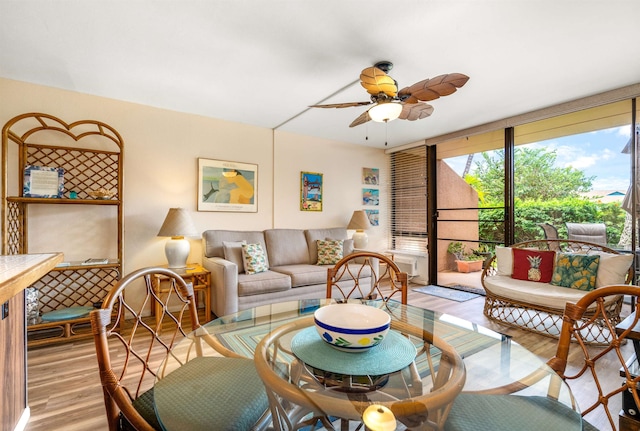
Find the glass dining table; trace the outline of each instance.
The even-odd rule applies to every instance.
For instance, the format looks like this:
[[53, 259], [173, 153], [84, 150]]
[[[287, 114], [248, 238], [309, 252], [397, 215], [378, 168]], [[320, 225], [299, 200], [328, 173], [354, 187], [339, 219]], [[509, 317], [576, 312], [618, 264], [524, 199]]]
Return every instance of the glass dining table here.
[[[391, 329], [382, 342], [366, 352], [356, 353], [339, 351], [323, 341], [314, 326], [313, 314], [317, 308], [336, 303], [329, 298], [277, 303], [253, 308], [213, 320], [190, 334], [175, 346], [162, 362], [154, 389], [154, 407], [162, 428], [168, 431], [197, 429], [188, 422], [195, 411], [207, 408], [207, 400], [183, 390], [177, 394], [169, 382], [174, 371], [200, 356], [240, 356], [252, 358], [268, 396], [270, 405], [269, 428], [277, 430], [319, 429], [362, 429], [353, 426], [364, 421], [369, 429], [464, 429], [464, 422], [469, 420], [468, 406], [478, 397], [506, 396], [543, 405], [538, 400], [548, 401], [555, 407], [544, 410], [544, 416], [550, 425], [545, 429], [582, 430], [582, 419], [570, 389], [544, 361], [506, 336], [458, 317], [392, 301], [355, 301], [385, 310], [391, 317]], [[481, 413], [495, 415], [496, 429], [510, 429], [506, 417], [518, 412], [506, 412], [503, 428], [501, 415], [494, 411]]]

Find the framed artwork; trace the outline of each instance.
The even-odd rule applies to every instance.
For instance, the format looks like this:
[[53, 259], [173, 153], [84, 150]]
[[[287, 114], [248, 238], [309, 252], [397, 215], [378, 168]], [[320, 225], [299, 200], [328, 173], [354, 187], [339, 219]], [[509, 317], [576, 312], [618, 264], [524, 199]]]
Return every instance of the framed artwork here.
[[369, 221], [372, 226], [379, 226], [379, 210], [365, 210], [365, 214], [366, 214]]
[[322, 201], [323, 197], [322, 193], [323, 183], [323, 174], [319, 173], [305, 172], [301, 172], [301, 188], [300, 211], [322, 211]]
[[62, 168], [27, 165], [24, 169], [23, 196], [28, 197], [55, 198], [61, 198], [64, 190], [64, 169]]
[[364, 190], [363, 188], [363, 205], [378, 206], [379, 204], [379, 191], [380, 190], [376, 189], [365, 188]]
[[198, 163], [198, 192], [197, 211], [250, 212], [257, 212], [258, 181], [258, 166], [254, 164], [199, 158]]
[[377, 168], [363, 168], [362, 177], [363, 184], [374, 185], [378, 185], [379, 183], [379, 169]]

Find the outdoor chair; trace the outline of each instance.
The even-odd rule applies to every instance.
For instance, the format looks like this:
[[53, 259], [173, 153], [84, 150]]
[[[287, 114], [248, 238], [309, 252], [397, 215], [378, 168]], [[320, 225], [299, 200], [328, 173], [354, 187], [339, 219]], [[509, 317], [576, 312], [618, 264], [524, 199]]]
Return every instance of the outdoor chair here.
[[575, 240], [589, 242], [601, 245], [607, 245], [607, 238], [606, 227], [604, 223], [566, 223], [568, 238], [570, 240]]
[[543, 229], [545, 239], [558, 239], [558, 232], [556, 228], [552, 225], [548, 223], [540, 223], [537, 225]]
[[[634, 314], [630, 317], [629, 328], [617, 334], [614, 326], [608, 316], [608, 308], [604, 305], [608, 296], [629, 295], [637, 305], [640, 287], [627, 285], [614, 285], [594, 289], [576, 303], [566, 303], [564, 318], [555, 356], [546, 363], [576, 391], [589, 391], [586, 398], [593, 401], [579, 403], [583, 417], [594, 411], [602, 412], [607, 418], [611, 429], [617, 430], [617, 413], [609, 410], [610, 401], [615, 397], [632, 396], [635, 405], [640, 405], [637, 386], [640, 381], [640, 376], [633, 375], [630, 370], [630, 362], [621, 348], [626, 345], [632, 329], [638, 322], [638, 315]], [[535, 373], [511, 385], [475, 392], [464, 392], [457, 398], [444, 430], [452, 431], [496, 429], [491, 418], [500, 414], [502, 424], [507, 417], [512, 420], [512, 430], [562, 429], [553, 424], [542, 424], [541, 418], [545, 417], [544, 410], [551, 408], [568, 416], [579, 413], [556, 401], [561, 385], [550, 381], [547, 397], [519, 397], [515, 394], [541, 379]], [[584, 338], [589, 333], [588, 325], [600, 324], [611, 333], [610, 342], [605, 346], [591, 347]], [[623, 376], [619, 379], [607, 379], [602, 371], [606, 368], [610, 377], [612, 371]], [[598, 430], [586, 420], [583, 420], [583, 430]], [[568, 359], [570, 349], [579, 349], [580, 355], [573, 354], [570, 366]]]
[[[149, 431], [162, 429], [154, 410], [153, 387], [161, 365], [173, 347], [191, 331], [200, 328], [193, 288], [171, 269], [151, 267], [134, 271], [116, 283], [104, 300], [101, 308], [91, 311], [90, 316], [104, 398], [109, 430], [130, 430]], [[184, 414], [190, 423], [185, 423], [185, 429], [208, 429], [231, 430], [254, 429], [256, 423], [264, 424], [268, 409], [266, 393], [251, 359], [216, 356], [201, 357], [197, 354], [195, 358], [182, 365], [175, 375], [198, 374], [206, 389], [192, 396], [198, 400], [179, 399], [175, 414]], [[169, 288], [163, 299], [156, 295], [152, 287], [152, 278], [158, 275], [169, 278]], [[159, 382], [171, 381], [178, 389], [186, 384], [171, 374]], [[146, 310], [153, 309], [156, 302], [160, 303], [161, 314], [146, 318]], [[206, 403], [206, 408], [193, 408], [187, 412], [183, 407], [191, 403]], [[135, 295], [140, 301], [128, 301]], [[196, 348], [198, 354], [203, 350]]]

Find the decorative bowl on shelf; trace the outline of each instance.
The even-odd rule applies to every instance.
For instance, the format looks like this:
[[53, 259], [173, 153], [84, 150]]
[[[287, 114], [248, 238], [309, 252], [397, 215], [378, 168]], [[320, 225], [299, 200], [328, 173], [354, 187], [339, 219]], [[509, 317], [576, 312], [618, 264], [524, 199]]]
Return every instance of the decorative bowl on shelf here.
[[343, 304], [333, 304], [317, 309], [314, 314], [314, 321], [317, 332], [323, 340], [336, 349], [348, 352], [364, 352], [379, 344], [387, 334], [390, 327], [390, 316], [384, 311], [374, 307], [361, 304], [345, 303]]
[[98, 188], [100, 189], [89, 191], [88, 193], [92, 198], [104, 200], [111, 199], [116, 193], [116, 192], [112, 190], [108, 190], [103, 188]]

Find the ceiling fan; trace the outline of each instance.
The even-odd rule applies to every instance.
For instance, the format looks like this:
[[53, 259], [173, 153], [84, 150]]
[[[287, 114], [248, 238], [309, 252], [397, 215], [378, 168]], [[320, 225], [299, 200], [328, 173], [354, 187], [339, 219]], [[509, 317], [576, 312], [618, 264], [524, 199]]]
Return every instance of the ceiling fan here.
[[372, 120], [380, 122], [387, 122], [397, 118], [412, 121], [425, 118], [431, 115], [434, 110], [432, 106], [424, 102], [434, 100], [440, 97], [452, 94], [459, 88], [465, 85], [470, 77], [459, 73], [443, 74], [430, 79], [426, 79], [404, 88], [399, 91], [397, 83], [387, 72], [392, 69], [393, 65], [390, 61], [382, 61], [377, 63], [372, 67], [365, 68], [360, 74], [360, 83], [370, 95], [370, 101], [311, 105], [311, 107], [326, 108], [341, 108], [359, 106], [374, 105], [355, 119], [348, 127], [354, 127]]

